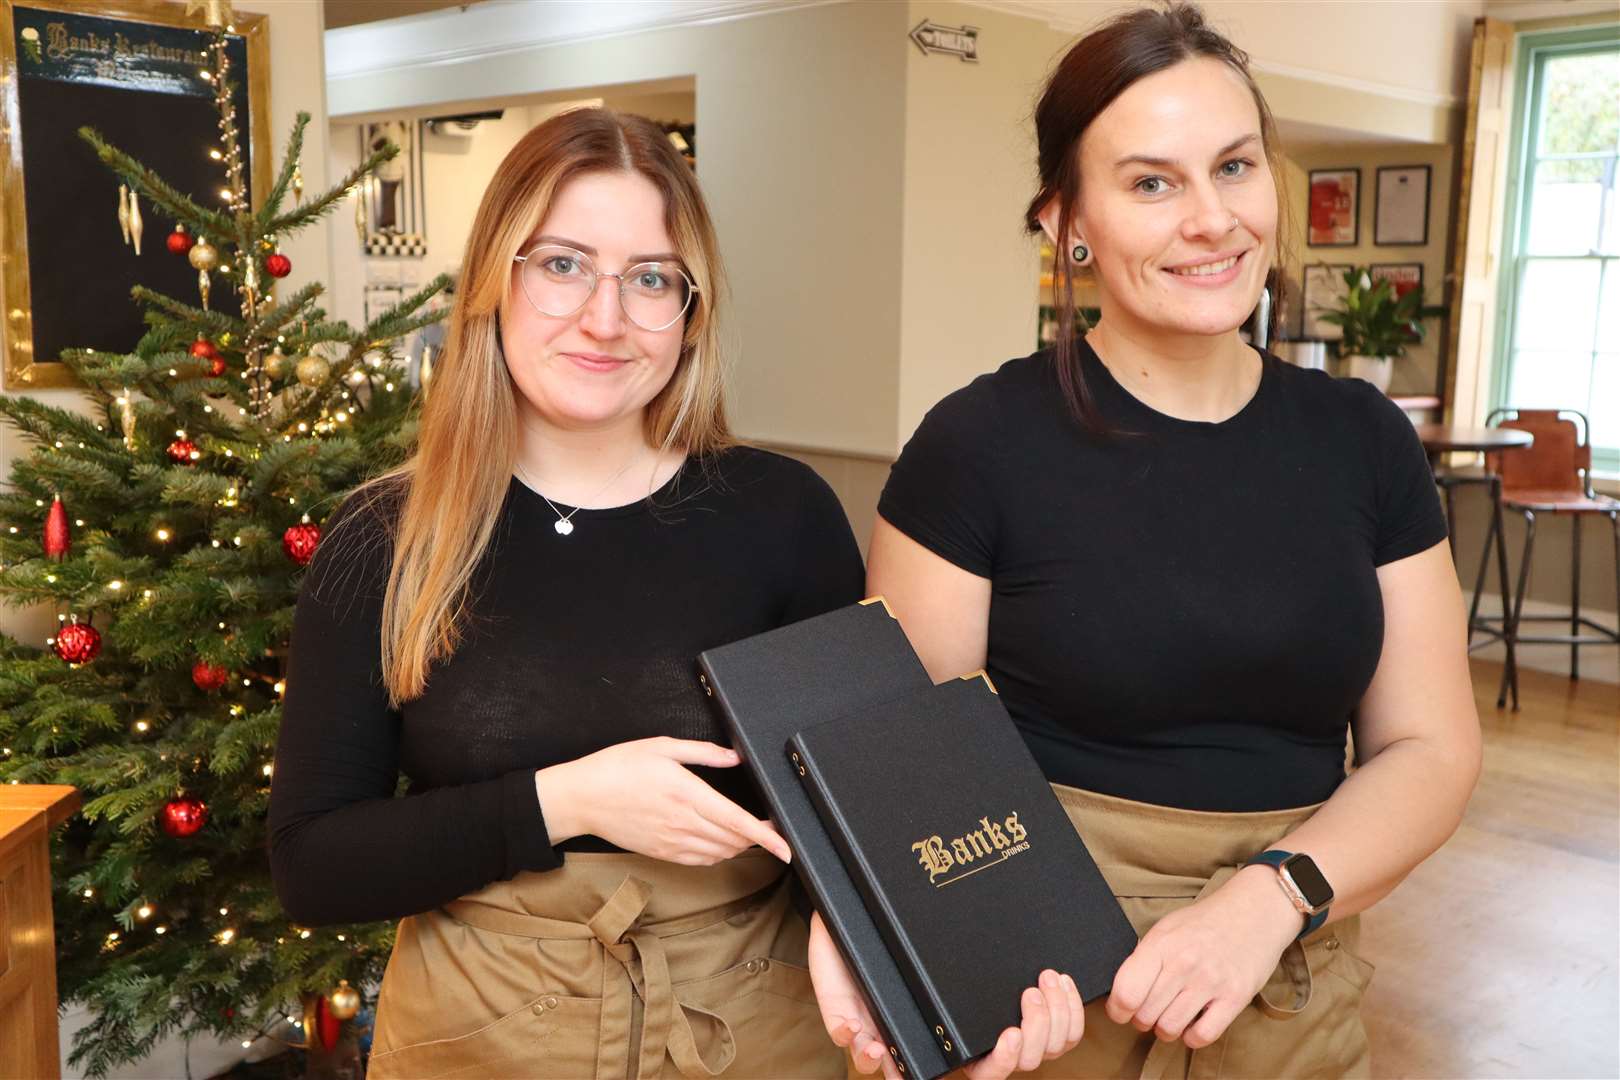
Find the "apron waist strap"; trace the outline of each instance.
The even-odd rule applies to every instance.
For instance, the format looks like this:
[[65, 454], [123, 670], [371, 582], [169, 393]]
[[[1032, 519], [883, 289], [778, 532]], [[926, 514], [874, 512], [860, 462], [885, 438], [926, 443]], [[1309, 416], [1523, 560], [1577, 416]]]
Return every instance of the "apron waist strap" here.
[[[561, 920], [498, 908], [477, 902], [455, 901], [443, 906], [444, 913], [466, 925], [489, 932], [540, 939], [595, 940], [603, 953], [602, 1036], [595, 1080], [617, 1080], [626, 1062], [610, 1059], [607, 1047], [628, 1045], [634, 1009], [632, 996], [641, 998], [642, 1020], [635, 1074], [636, 1080], [647, 1080], [659, 1074], [667, 1051], [682, 1076], [692, 1080], [707, 1080], [722, 1073], [736, 1057], [736, 1042], [727, 1021], [713, 1012], [679, 1000], [669, 970], [663, 938], [709, 926], [752, 909], [783, 885], [780, 879], [747, 896], [689, 914], [653, 922], [642, 920], [655, 886], [630, 874], [587, 921]], [[693, 1020], [715, 1027], [716, 1060], [708, 1061], [700, 1052], [693, 1030]]]

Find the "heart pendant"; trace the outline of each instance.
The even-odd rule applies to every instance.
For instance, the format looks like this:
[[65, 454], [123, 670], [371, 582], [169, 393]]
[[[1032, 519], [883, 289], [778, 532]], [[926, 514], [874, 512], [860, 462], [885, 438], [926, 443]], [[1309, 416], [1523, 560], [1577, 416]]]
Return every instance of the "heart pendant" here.
[[571, 534], [574, 528], [570, 521], [566, 519], [560, 519], [555, 522], [554, 527], [555, 531], [560, 535], [565, 537]]

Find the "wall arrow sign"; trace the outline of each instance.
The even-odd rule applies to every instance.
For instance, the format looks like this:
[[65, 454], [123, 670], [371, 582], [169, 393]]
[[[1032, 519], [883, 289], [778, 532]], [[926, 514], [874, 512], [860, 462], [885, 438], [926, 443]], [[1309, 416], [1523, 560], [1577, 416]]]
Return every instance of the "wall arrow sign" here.
[[950, 27], [936, 24], [927, 18], [911, 30], [909, 37], [924, 54], [937, 53], [958, 56], [963, 62], [978, 62], [977, 40], [978, 28], [971, 26]]

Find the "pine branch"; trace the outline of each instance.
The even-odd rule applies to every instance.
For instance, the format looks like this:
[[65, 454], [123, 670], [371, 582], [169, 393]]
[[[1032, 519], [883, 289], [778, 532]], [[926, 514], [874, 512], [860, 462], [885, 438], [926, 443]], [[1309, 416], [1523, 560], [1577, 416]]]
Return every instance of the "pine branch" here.
[[264, 232], [277, 235], [294, 231], [314, 222], [335, 208], [338, 202], [349, 194], [350, 190], [363, 179], [373, 174], [377, 167], [399, 155], [399, 147], [389, 143], [381, 149], [373, 153], [347, 174], [341, 182], [326, 192], [283, 216], [272, 220]]
[[272, 188], [263, 199], [255, 218], [255, 230], [262, 235], [272, 235], [275, 231], [271, 226], [289, 188], [300, 157], [305, 129], [310, 120], [310, 113], [300, 111], [297, 115], [282, 158], [282, 164]]
[[137, 285], [131, 288], [131, 297], [138, 302], [157, 308], [184, 322], [194, 337], [197, 332], [206, 331], [208, 337], [216, 339], [226, 333], [238, 336], [245, 332], [246, 326], [242, 320], [225, 312], [193, 306], [141, 285]]
[[142, 194], [156, 207], [175, 220], [190, 225], [198, 235], [228, 236], [233, 232], [230, 215], [201, 207], [134, 158], [109, 143], [93, 127], [85, 126], [78, 129], [78, 134], [94, 148], [100, 160]]

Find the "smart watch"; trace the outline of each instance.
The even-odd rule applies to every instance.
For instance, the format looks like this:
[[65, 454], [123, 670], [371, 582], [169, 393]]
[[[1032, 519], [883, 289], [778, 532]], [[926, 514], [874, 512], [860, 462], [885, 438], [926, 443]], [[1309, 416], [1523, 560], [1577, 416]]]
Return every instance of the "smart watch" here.
[[1305, 919], [1304, 927], [1298, 937], [1302, 938], [1325, 924], [1334, 894], [1333, 889], [1309, 855], [1278, 850], [1268, 850], [1253, 857], [1245, 865], [1263, 864], [1276, 869], [1280, 886], [1290, 901]]

